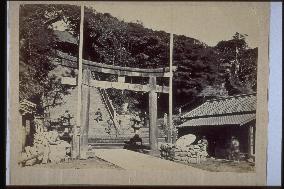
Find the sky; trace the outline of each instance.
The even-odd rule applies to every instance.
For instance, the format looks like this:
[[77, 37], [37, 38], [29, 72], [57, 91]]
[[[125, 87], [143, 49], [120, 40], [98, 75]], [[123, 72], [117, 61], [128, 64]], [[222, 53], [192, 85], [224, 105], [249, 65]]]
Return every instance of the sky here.
[[129, 22], [138, 20], [142, 22], [145, 27], [155, 30], [163, 30], [167, 32], [172, 32], [175, 34], [180, 34], [197, 39], [211, 46], [216, 45], [219, 41], [231, 39], [236, 32], [247, 34], [247, 41], [250, 47], [257, 47], [259, 38], [259, 16], [258, 18], [259, 10], [248, 3], [243, 4], [239, 3], [231, 3], [226, 6], [220, 2], [214, 2], [214, 4], [203, 3], [195, 4], [188, 2], [171, 3], [169, 2], [136, 2], [132, 3], [126, 2], [96, 2], [91, 6], [99, 12], [108, 13], [124, 21]]
[[[259, 19], [260, 9], [256, 8], [252, 3], [244, 2], [246, 3], [220, 3], [222, 2], [206, 3], [178, 2], [179, 3], [163, 2], [113, 2], [106, 1], [104, 2], [94, 2], [91, 6], [100, 13], [110, 13], [111, 15], [127, 22], [134, 22], [138, 20], [142, 22], [145, 27], [155, 30], [162, 30], [168, 32], [194, 38], [211, 46], [215, 46], [220, 40], [229, 40], [237, 32], [248, 35], [246, 38], [250, 48], [258, 47], [260, 21]], [[59, 30], [64, 30], [64, 23], [59, 22], [54, 25]]]

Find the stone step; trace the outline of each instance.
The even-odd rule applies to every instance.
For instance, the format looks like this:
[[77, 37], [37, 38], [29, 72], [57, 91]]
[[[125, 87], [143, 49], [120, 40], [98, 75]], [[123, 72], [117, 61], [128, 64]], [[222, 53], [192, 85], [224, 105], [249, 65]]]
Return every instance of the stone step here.
[[[130, 138], [134, 136], [134, 133], [125, 133], [116, 135], [116, 133], [115, 132], [111, 132], [110, 134], [105, 133], [95, 134], [89, 135], [89, 138], [95, 138], [108, 139], [125, 138]], [[149, 133], [139, 133], [139, 136], [142, 138], [148, 138], [150, 137]], [[165, 136], [166, 135], [159, 134], [158, 138], [164, 138]]]
[[88, 140], [90, 144], [95, 143], [124, 143], [124, 141], [127, 141], [131, 138], [124, 138], [122, 139], [90, 139]]
[[[89, 146], [92, 146], [88, 148], [91, 150], [100, 149], [123, 149], [125, 145], [125, 143], [89, 143]], [[149, 143], [142, 142], [145, 147], [146, 145], [146, 148], [149, 148]]]
[[97, 145], [99, 146], [91, 146], [93, 147], [89, 150], [103, 149], [123, 149], [124, 148], [124, 144], [122, 145], [116, 145], [112, 146], [114, 145], [110, 146], [103, 146]]
[[[96, 143], [101, 142], [105, 143], [110, 142], [122, 142], [127, 141], [131, 138], [132, 138], [132, 136], [130, 137], [116, 138], [89, 138], [88, 141], [92, 143]], [[150, 138], [148, 137], [141, 137], [143, 141], [144, 140], [148, 140]]]
[[106, 146], [112, 147], [111, 146], [115, 147], [115, 146], [119, 147], [117, 146], [122, 146], [123, 147], [125, 143], [124, 142], [120, 143], [122, 142], [118, 143], [89, 143], [89, 146], [96, 147], [105, 147], [103, 146], [107, 147]]
[[[103, 138], [89, 138], [88, 140], [89, 144], [113, 144], [118, 143], [116, 144], [123, 143], [126, 141], [129, 141], [131, 137], [128, 138], [116, 138], [110, 139], [112, 138], [107, 139]], [[144, 144], [145, 141], [145, 143], [149, 143], [149, 138], [141, 138]], [[165, 140], [165, 138], [158, 137], [158, 142], [164, 142]]]

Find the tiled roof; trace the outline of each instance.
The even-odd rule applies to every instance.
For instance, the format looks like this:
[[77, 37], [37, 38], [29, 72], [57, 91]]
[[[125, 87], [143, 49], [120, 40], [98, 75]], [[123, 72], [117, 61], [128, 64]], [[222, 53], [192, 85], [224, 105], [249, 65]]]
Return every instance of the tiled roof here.
[[209, 117], [193, 119], [189, 120], [178, 126], [177, 127], [199, 126], [210, 126], [229, 125], [243, 125], [257, 118], [255, 113], [252, 114], [245, 114], [235, 115], [217, 116]]
[[59, 41], [65, 42], [78, 45], [78, 42], [76, 38], [70, 33], [66, 31], [62, 31], [54, 30], [54, 33], [57, 37]]
[[243, 95], [233, 96], [225, 98], [221, 98], [209, 100], [204, 103], [198, 107], [189, 112], [184, 114], [181, 118], [192, 118], [214, 116], [231, 114], [238, 113], [256, 112], [256, 94], [249, 94], [247, 95]]

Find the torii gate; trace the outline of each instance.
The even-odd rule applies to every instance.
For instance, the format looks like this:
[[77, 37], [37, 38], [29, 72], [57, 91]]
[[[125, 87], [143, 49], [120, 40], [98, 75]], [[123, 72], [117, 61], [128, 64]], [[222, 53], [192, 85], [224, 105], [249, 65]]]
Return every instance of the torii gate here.
[[[81, 128], [80, 150], [80, 154], [84, 153], [88, 147], [89, 114], [90, 102], [90, 87], [96, 87], [104, 89], [112, 88], [116, 89], [137, 91], [140, 92], [148, 92], [149, 98], [149, 109], [150, 131], [150, 148], [153, 152], [158, 150], [158, 139], [157, 116], [157, 93], [171, 93], [170, 87], [157, 85], [156, 80], [157, 77], [162, 77], [171, 79], [171, 75], [168, 68], [147, 69], [143, 69], [126, 67], [115, 66], [98, 63], [86, 60], [82, 60], [82, 75], [83, 79], [80, 87], [78, 82], [78, 89], [82, 88], [81, 89], [81, 95], [78, 100], [81, 99], [81, 103], [80, 120], [79, 124]], [[149, 83], [145, 85], [139, 84], [134, 84], [122, 82], [118, 80], [117, 82], [103, 81], [93, 79], [91, 72], [95, 72], [111, 74], [117, 75], [119, 77], [123, 77], [127, 76], [132, 77], [149, 77]], [[76, 84], [76, 78], [68, 78], [68, 80], [62, 79], [62, 84]], [[77, 68], [77, 64], [70, 64], [69, 60], [65, 64], [65, 59], [63, 58], [61, 64], [63, 66], [67, 65], [72, 68]], [[170, 122], [169, 127], [171, 128]]]
[[[150, 148], [151, 152], [156, 153], [158, 150], [158, 138], [157, 115], [157, 93], [169, 93], [169, 129], [168, 138], [171, 143], [172, 127], [172, 73], [173, 69], [172, 62], [173, 38], [173, 33], [170, 37], [170, 67], [153, 69], [143, 69], [108, 65], [85, 60], [82, 59], [83, 34], [84, 6], [81, 6], [80, 36], [79, 51], [79, 57], [78, 88], [77, 120], [77, 125], [81, 128], [80, 141], [76, 140], [74, 147], [75, 156], [79, 155], [83, 159], [87, 159], [88, 143], [89, 117], [90, 99], [90, 87], [97, 87], [105, 89], [111, 88], [136, 91], [148, 92], [149, 98], [150, 142]], [[91, 71], [117, 75], [121, 77], [129, 76], [144, 77], [149, 77], [149, 83], [145, 85], [120, 82], [101, 81], [92, 79]], [[156, 80], [157, 77], [165, 77], [169, 78], [169, 87], [157, 85]], [[77, 68], [77, 65], [70, 65], [70, 61], [67, 66]], [[73, 83], [76, 83], [76, 78], [73, 78]], [[75, 62], [76, 57], [73, 57]], [[64, 66], [64, 61], [61, 62]]]

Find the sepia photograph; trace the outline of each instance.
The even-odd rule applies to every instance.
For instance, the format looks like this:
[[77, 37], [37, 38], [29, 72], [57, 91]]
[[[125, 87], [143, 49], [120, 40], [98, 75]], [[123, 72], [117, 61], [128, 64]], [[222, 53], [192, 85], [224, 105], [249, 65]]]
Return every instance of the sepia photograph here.
[[[12, 40], [10, 57], [12, 57], [10, 76], [12, 83], [11, 99], [13, 99], [10, 133], [11, 158], [10, 165], [11, 183], [20, 184], [109, 184], [208, 185], [212, 183], [216, 185], [259, 185], [265, 183], [266, 171], [267, 84], [268, 64], [268, 3], [240, 3], [148, 2], [104, 2], [96, 1], [87, 3], [61, 2], [13, 2], [10, 6], [15, 13], [9, 23], [16, 37]], [[39, 172], [45, 177], [37, 178]], [[11, 55], [14, 51], [18, 55]]]

